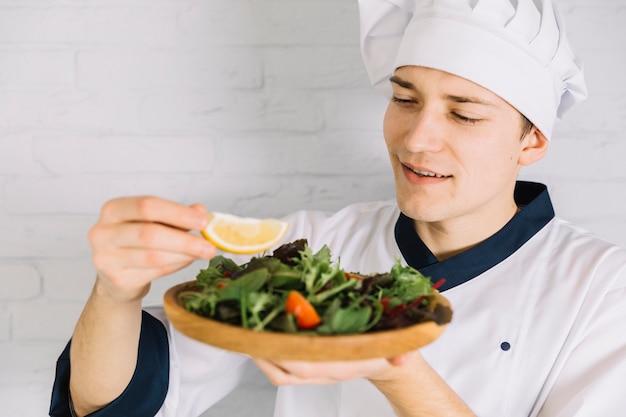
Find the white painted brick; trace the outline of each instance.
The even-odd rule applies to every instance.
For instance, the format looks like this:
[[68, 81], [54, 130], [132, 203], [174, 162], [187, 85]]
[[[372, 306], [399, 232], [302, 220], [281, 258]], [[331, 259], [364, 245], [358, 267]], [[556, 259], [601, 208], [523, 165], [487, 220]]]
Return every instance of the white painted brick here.
[[259, 50], [248, 48], [239, 48], [208, 47], [201, 49], [172, 49], [144, 50], [139, 48], [109, 49], [104, 50], [98, 49], [77, 53], [77, 85], [82, 89], [97, 91], [112, 89], [125, 89], [155, 91], [228, 88], [260, 88], [262, 84], [262, 63]]
[[220, 94], [196, 94], [190, 93], [156, 94], [148, 96], [142, 106], [140, 116], [145, 129], [151, 132], [166, 134], [173, 132], [196, 134], [204, 132], [213, 132], [217, 129], [237, 131], [280, 130], [306, 132], [316, 131], [324, 127], [319, 105], [309, 94], [303, 93], [297, 95], [279, 92], [272, 94], [261, 92], [246, 92], [234, 91], [226, 97]]
[[2, 64], [0, 68], [0, 90], [7, 90], [36, 91], [69, 88], [73, 82], [74, 57], [73, 52], [67, 49], [51, 50], [0, 50], [2, 57]]
[[[33, 146], [34, 150], [32, 158], [49, 173], [57, 174], [76, 173], [110, 173], [114, 174], [129, 173], [177, 173], [212, 172], [214, 168], [216, 158], [215, 137], [209, 134], [199, 137], [136, 136], [43, 135], [35, 137]], [[58, 152], [65, 148], [68, 152]]]
[[3, 92], [0, 96], [0, 129], [6, 129], [18, 127], [22, 128], [27, 127], [32, 128], [41, 124], [40, 120], [46, 106], [44, 94], [33, 92]]
[[[621, 94], [614, 93], [610, 95], [599, 95], [591, 96], [586, 100], [566, 114], [565, 118], [562, 123], [557, 123], [554, 130], [554, 136], [557, 137], [562, 134], [573, 135], [578, 135], [585, 133], [584, 137], [590, 138], [591, 141], [595, 135], [599, 133], [610, 133], [618, 137], [623, 136], [623, 133], [626, 128], [626, 93]], [[622, 87], [625, 91], [626, 87]]]
[[0, 129], [5, 128], [54, 129], [87, 130], [99, 132], [140, 132], [137, 117], [138, 108], [142, 98], [138, 94], [126, 92], [114, 93], [95, 93], [62, 91], [55, 93], [36, 93], [22, 92], [18, 93], [10, 92], [0, 94]]
[[342, 132], [333, 131], [310, 135], [297, 135], [256, 134], [256, 140], [252, 141], [246, 136], [223, 138], [220, 149], [224, 156], [217, 161], [216, 172], [235, 175], [240, 174], [309, 174], [328, 175], [349, 173], [354, 174], [369, 174], [390, 173], [388, 158], [382, 135], [376, 132]]
[[40, 268], [45, 284], [45, 294], [47, 299], [55, 301], [70, 301], [85, 302], [90, 295], [96, 276], [95, 269], [91, 263], [91, 257], [84, 257], [78, 260], [45, 260], [40, 263]]
[[[580, 1], [573, 5], [570, 0], [565, 0], [561, 2], [567, 23], [568, 37], [576, 50], [589, 50], [598, 48], [615, 51], [622, 50], [626, 45], [626, 29], [624, 22], [626, 15], [623, 0], [599, 1], [590, 2], [586, 1]], [[608, 54], [608, 57], [613, 57], [613, 54]], [[615, 54], [619, 56], [623, 54]]]
[[21, 216], [17, 215], [9, 216], [1, 215], [0, 220], [0, 253], [3, 258], [29, 258], [38, 257], [42, 258], [55, 257], [64, 258], [68, 257], [91, 256], [86, 236], [89, 229], [95, 220], [91, 218], [54, 216]]
[[12, 309], [13, 335], [13, 340], [20, 341], [53, 340], [61, 341], [67, 340], [71, 337], [75, 324], [78, 319], [83, 307], [84, 303], [76, 302], [53, 302], [45, 300], [40, 300], [36, 301], [29, 301], [14, 305]]
[[[218, 127], [231, 130], [270, 130], [304, 132], [318, 131], [323, 128], [324, 124], [321, 107], [314, 97], [305, 93], [296, 95], [291, 92], [279, 91], [271, 94], [263, 93], [251, 95], [235, 95], [231, 107], [227, 108], [228, 114], [221, 119], [222, 123]], [[241, 122], [245, 120], [245, 126]]]
[[369, 91], [371, 87], [361, 56], [359, 49], [352, 46], [342, 47], [304, 47], [282, 48], [269, 48], [264, 52], [266, 81], [269, 88], [309, 89], [328, 89], [339, 90], [351, 88], [357, 88]]
[[260, 1], [250, 0], [213, 0], [215, 1], [194, 3], [180, 14], [179, 21], [182, 41], [187, 44], [203, 43], [207, 42], [224, 45], [283, 45], [358, 44], [358, 16], [356, 2], [349, 0], [325, 0], [309, 1], [275, 0]]
[[[181, 202], [185, 201], [192, 178], [182, 175], [111, 175], [71, 175], [40, 178], [22, 177], [7, 181], [4, 192], [4, 198], [6, 202], [5, 210], [16, 215], [31, 214], [76, 215], [85, 214], [90, 216], [89, 222], [95, 222], [96, 216], [100, 211], [101, 206], [109, 199], [125, 196], [144, 195], [155, 195]], [[41, 216], [23, 217], [23, 223], [32, 220], [32, 233], [49, 233], [48, 238], [54, 237], [56, 228], [67, 227], [63, 220], [70, 222], [77, 217], [69, 216], [65, 219], [50, 218], [46, 219]], [[76, 226], [83, 227], [85, 220], [81, 220]], [[60, 236], [65, 236], [67, 231], [61, 231]], [[205, 187], [211, 186], [210, 181]]]
[[209, 94], [209, 93], [176, 92], [174, 93], [148, 94], [143, 101], [139, 110], [139, 118], [144, 130], [151, 133], [170, 134], [174, 133], [181, 134], [193, 134], [214, 132], [219, 122], [227, 113], [225, 106], [227, 99], [226, 93]]
[[[0, 364], [1, 376], [14, 372], [18, 372], [22, 374], [33, 372], [33, 373], [53, 370], [58, 357], [67, 343], [67, 340], [33, 341], [25, 341], [4, 343], [0, 343]], [[28, 398], [22, 397], [25, 402]], [[51, 384], [49, 388], [51, 392]], [[34, 417], [38, 415], [31, 415]]]
[[[109, 181], [103, 182], [97, 187], [93, 187], [94, 183], [84, 176], [73, 176], [69, 177], [19, 177], [6, 182], [3, 192], [3, 198], [6, 202], [5, 209], [8, 213], [19, 214], [37, 214], [48, 213], [52, 214], [67, 213], [90, 213], [95, 215], [106, 199], [113, 197], [116, 191], [109, 188], [113, 185]], [[54, 236], [59, 225], [55, 218], [49, 218], [46, 222], [38, 216], [23, 218], [20, 222], [18, 227], [28, 227], [23, 237], [30, 240], [36, 238], [38, 233], [42, 233], [41, 226], [45, 228], [43, 232], [49, 232], [49, 238]], [[118, 191], [123, 193], [123, 189]]]
[[[591, 97], [601, 96], [610, 103], [613, 102], [623, 94], [625, 82], [622, 75], [626, 73], [626, 58], [621, 54], [612, 55], [612, 51], [604, 49], [595, 48], [584, 52], [585, 65], [584, 66], [585, 76], [589, 91]], [[615, 84], [621, 82], [622, 88]], [[626, 31], [622, 36], [626, 39]], [[622, 48], [626, 49], [626, 42]]]
[[595, 234], [609, 241], [617, 244], [623, 247], [626, 246], [626, 219], [625, 221], [622, 215], [617, 217], [611, 216], [611, 218], [604, 218], [600, 217], [594, 218], [587, 218], [583, 220], [579, 220], [577, 224], [591, 231]]
[[626, 247], [626, 219], [623, 214], [626, 210], [626, 187], [623, 180], [577, 180], [573, 181], [559, 174], [555, 175], [547, 174], [540, 175], [524, 174], [520, 179], [542, 182], [548, 185], [548, 189], [557, 215], [578, 225], [585, 228], [598, 235]]
[[523, 179], [542, 182], [547, 184], [557, 216], [568, 220], [598, 235], [626, 247], [626, 219], [623, 214], [626, 210], [625, 186], [623, 180], [607, 181], [598, 180], [594, 181], [572, 181], [555, 176], [543, 175], [535, 176], [523, 175]]
[[[31, 364], [26, 363], [27, 367], [20, 368], [20, 372], [16, 371], [10, 372], [4, 370], [0, 371], [0, 401], [3, 405], [2, 411], [4, 416], [18, 416], [22, 417], [29, 416], [36, 417], [49, 415], [48, 411], [50, 404], [51, 389], [54, 381], [54, 373], [50, 370], [30, 369]], [[52, 356], [52, 364], [55, 360]], [[29, 353], [36, 353], [31, 350]], [[50, 357], [45, 356], [47, 360]]]
[[11, 334], [11, 316], [3, 305], [6, 303], [0, 302], [0, 345], [1, 347], [1, 342], [5, 342], [10, 340]]
[[[0, 201], [2, 201], [1, 198], [1, 190], [3, 190], [6, 183], [9, 181], [10, 177], [5, 175], [0, 174]], [[4, 209], [0, 204], [0, 216], [4, 215], [6, 214]], [[0, 238], [2, 237], [1, 232], [2, 234], [2, 230], [0, 228]]]
[[[395, 191], [392, 178], [388, 175], [373, 175], [339, 176], [335, 175], [330, 177], [302, 176], [282, 176], [260, 180], [247, 177], [241, 178], [228, 177], [210, 187], [211, 192], [198, 201], [215, 211], [227, 211], [235, 214], [249, 216], [281, 216], [300, 209], [336, 210], [352, 202], [394, 198]], [[190, 194], [201, 196], [207, 186], [200, 181], [196, 181], [193, 186], [198, 187], [197, 191], [191, 190]], [[254, 186], [250, 183], [254, 180]]]
[[12, 5], [3, 6], [0, 10], [0, 25], [3, 29], [0, 38], [3, 42], [24, 43], [73, 43], [78, 44], [89, 43], [110, 44], [161, 45], [170, 46], [175, 44], [177, 35], [177, 8], [173, 5], [160, 4], [155, 6], [156, 1], [135, 7], [121, 4], [111, 7], [103, 6], [98, 2], [90, 5], [80, 6], [63, 5], [60, 1], [44, 2], [46, 1], [24, 7], [20, 7], [25, 2], [16, 2]]
[[[598, 179], [591, 181], [587, 188], [587, 193], [583, 194], [584, 198], [590, 200], [587, 204], [587, 213], [591, 214], [590, 218], [613, 218], [619, 220], [621, 224], [625, 219], [624, 214], [626, 212], [626, 188], [624, 180], [609, 180]], [[582, 199], [580, 194], [575, 198], [577, 188], [575, 183], [570, 185], [570, 190], [567, 194], [570, 198], [570, 206], [573, 206]]]
[[544, 159], [534, 166], [528, 168], [525, 172], [531, 171], [538, 176], [548, 176], [571, 182], [586, 181], [590, 179], [590, 172], [601, 172], [603, 177], [617, 181], [626, 181], [626, 166], [623, 161], [626, 150], [626, 141], [616, 140], [614, 135], [606, 134], [597, 134], [591, 141], [589, 137], [575, 138], [557, 137], [550, 143], [548, 152]]
[[142, 97], [135, 93], [122, 91], [118, 93], [114, 92], [109, 93], [63, 92], [47, 96], [44, 100], [45, 108], [41, 109], [41, 127], [60, 129], [124, 132], [139, 132], [137, 110], [141, 102]]
[[18, 133], [7, 132], [5, 133], [0, 133], [0, 174], [23, 175], [41, 174], [44, 172], [33, 156], [32, 133], [26, 133], [22, 132]]
[[27, 300], [39, 296], [42, 290], [42, 284], [40, 275], [36, 268], [31, 265], [11, 262], [4, 262], [0, 261], [0, 300], [9, 300], [13, 301], [18, 300]]
[[354, 129], [361, 130], [382, 131], [383, 116], [388, 103], [388, 100], [381, 94], [374, 91], [368, 92], [347, 92], [340, 94], [320, 93], [324, 101], [324, 118], [326, 122], [326, 127], [330, 129]]
[[568, 6], [588, 6], [592, 5], [598, 8], [603, 7], [610, 7], [618, 10], [624, 5], [622, 0], [597, 0], [591, 3], [586, 0], [557, 0], [556, 2], [562, 9]]

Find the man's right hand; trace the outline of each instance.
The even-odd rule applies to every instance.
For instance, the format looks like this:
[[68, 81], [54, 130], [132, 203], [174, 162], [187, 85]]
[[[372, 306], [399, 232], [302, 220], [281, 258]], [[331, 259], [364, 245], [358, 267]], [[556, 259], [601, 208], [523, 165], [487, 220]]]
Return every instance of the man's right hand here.
[[103, 206], [99, 220], [89, 232], [89, 240], [92, 246], [93, 262], [98, 274], [98, 283], [109, 297], [121, 302], [135, 300], [144, 296], [153, 280], [183, 268], [197, 259], [214, 257], [216, 251], [215, 247], [200, 236], [188, 233], [191, 230], [200, 230], [207, 226], [208, 220], [206, 209], [200, 204], [187, 206], [155, 197], [146, 196], [120, 198], [109, 201]]

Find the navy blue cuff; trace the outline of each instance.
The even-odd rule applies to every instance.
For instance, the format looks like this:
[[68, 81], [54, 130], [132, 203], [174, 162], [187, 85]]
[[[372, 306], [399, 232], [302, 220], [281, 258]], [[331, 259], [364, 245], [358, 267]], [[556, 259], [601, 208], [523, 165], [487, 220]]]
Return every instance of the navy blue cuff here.
[[[89, 417], [111, 417], [115, 416], [134, 417], [152, 417], [159, 411], [167, 394], [169, 381], [169, 348], [166, 327], [157, 319], [143, 310], [137, 365], [130, 383], [121, 395], [105, 407], [89, 415]], [[53, 417], [71, 417], [69, 389], [70, 367], [69, 353], [71, 340], [67, 345], [57, 361], [56, 374], [54, 382], [49, 415]]]

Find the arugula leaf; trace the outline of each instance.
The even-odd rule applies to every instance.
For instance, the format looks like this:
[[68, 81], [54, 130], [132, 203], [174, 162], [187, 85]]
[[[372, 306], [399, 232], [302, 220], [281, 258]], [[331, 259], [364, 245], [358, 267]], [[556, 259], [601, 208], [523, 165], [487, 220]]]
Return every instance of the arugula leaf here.
[[344, 283], [332, 287], [327, 290], [318, 293], [309, 297], [310, 301], [314, 304], [321, 304], [327, 299], [339, 293], [347, 290], [352, 288], [356, 288], [360, 285], [360, 281], [354, 279], [350, 280], [344, 279]]
[[316, 329], [318, 334], [346, 334], [361, 333], [366, 331], [373, 326], [380, 317], [382, 309], [376, 307], [376, 304], [364, 302], [367, 298], [363, 297], [359, 297], [346, 306], [342, 306], [342, 302], [340, 298], [334, 298], [324, 314], [323, 324]]
[[248, 320], [248, 306], [250, 302], [249, 299], [251, 295], [259, 291], [270, 276], [268, 270], [264, 268], [260, 268], [238, 277], [238, 279], [229, 281], [227, 285], [223, 287], [221, 292], [219, 294], [221, 300], [238, 300], [240, 304], [242, 325], [245, 329], [249, 327]]
[[268, 270], [264, 268], [260, 268], [252, 271], [240, 276], [236, 279], [226, 280], [226, 284], [219, 293], [220, 300], [239, 300], [251, 292], [259, 291], [263, 286], [270, 276]]
[[330, 325], [334, 333], [340, 334], [345, 333], [359, 333], [365, 330], [372, 314], [371, 308], [366, 306], [361, 307], [354, 307], [342, 309], [339, 309], [333, 317], [331, 321]]
[[346, 280], [345, 275], [340, 267], [339, 262], [332, 264], [330, 249], [325, 244], [319, 251], [313, 254], [311, 248], [306, 246], [304, 250], [300, 252], [301, 256], [299, 260], [295, 260], [297, 267], [302, 270], [302, 280], [307, 294], [314, 294], [321, 290], [331, 282], [342, 282]]
[[381, 293], [381, 297], [389, 297], [391, 301], [390, 306], [392, 308], [398, 305], [407, 304], [422, 297], [430, 297], [433, 293], [432, 282], [418, 271], [410, 266], [402, 266], [401, 261], [396, 260], [390, 272], [394, 278], [393, 284], [388, 288], [384, 288]]
[[205, 269], [200, 270], [196, 277], [197, 282], [201, 285], [210, 285], [215, 279], [222, 278], [227, 275], [229, 276], [242, 269], [232, 259], [219, 255], [210, 260], [208, 267]]
[[262, 319], [261, 314], [269, 310], [275, 315], [283, 309], [274, 307], [277, 305], [280, 297], [274, 294], [266, 292], [251, 292], [248, 297], [249, 304], [248, 309], [251, 313], [251, 317], [249, 323], [249, 327], [255, 327], [264, 324], [264, 320]]

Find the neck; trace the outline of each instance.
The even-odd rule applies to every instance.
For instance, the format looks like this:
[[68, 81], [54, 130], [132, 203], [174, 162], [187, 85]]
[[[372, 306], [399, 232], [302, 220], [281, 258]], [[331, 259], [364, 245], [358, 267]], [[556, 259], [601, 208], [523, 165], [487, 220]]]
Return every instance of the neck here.
[[473, 215], [470, 219], [466, 216], [435, 222], [425, 222], [414, 220], [414, 226], [416, 231], [424, 243], [439, 261], [447, 259], [465, 251], [479, 244], [500, 230], [520, 210], [512, 201], [511, 205], [497, 215]]

